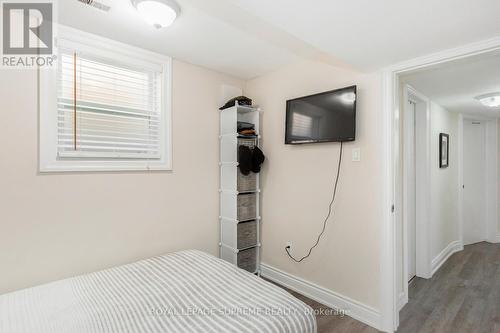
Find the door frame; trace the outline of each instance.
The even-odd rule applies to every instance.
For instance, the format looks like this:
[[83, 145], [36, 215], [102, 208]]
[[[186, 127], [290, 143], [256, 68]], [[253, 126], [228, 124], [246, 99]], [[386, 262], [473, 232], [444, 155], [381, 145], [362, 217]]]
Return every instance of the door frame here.
[[382, 125], [383, 135], [384, 186], [383, 190], [384, 206], [384, 221], [382, 230], [381, 253], [381, 270], [380, 289], [382, 322], [381, 327], [388, 332], [394, 332], [399, 325], [398, 297], [397, 288], [397, 249], [396, 226], [402, 222], [401, 207], [400, 153], [399, 149], [400, 135], [400, 96], [399, 92], [400, 84], [399, 78], [401, 74], [447, 62], [490, 52], [500, 50], [500, 37], [479, 42], [417, 58], [390, 66], [382, 71], [383, 113]]
[[[407, 122], [406, 101], [411, 100], [416, 104], [414, 121], [415, 127], [414, 136], [415, 152], [415, 213], [416, 231], [415, 235], [416, 257], [416, 276], [424, 278], [430, 278], [432, 269], [432, 260], [430, 250], [430, 225], [429, 227], [431, 200], [430, 202], [431, 186], [431, 144], [430, 101], [426, 96], [415, 89], [411, 85], [405, 84], [403, 87], [403, 97], [401, 104], [403, 119], [403, 130], [402, 137], [406, 138]], [[408, 283], [407, 279], [409, 270], [409, 242], [408, 238], [409, 220], [408, 212], [409, 184], [408, 163], [402, 163], [402, 180], [403, 184], [402, 193], [403, 197], [402, 202], [402, 246], [403, 250], [402, 261], [403, 293], [399, 295], [398, 306], [399, 311], [408, 301]], [[407, 141], [403, 140], [402, 144], [403, 150], [403, 160], [407, 161], [406, 148]], [[399, 224], [395, 226], [398, 228]]]

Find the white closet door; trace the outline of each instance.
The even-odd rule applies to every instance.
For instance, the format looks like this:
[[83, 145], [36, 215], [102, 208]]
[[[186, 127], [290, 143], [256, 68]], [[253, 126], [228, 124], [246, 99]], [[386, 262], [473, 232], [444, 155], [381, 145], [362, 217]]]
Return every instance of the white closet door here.
[[407, 188], [406, 193], [407, 197], [405, 205], [407, 212], [407, 227], [408, 257], [408, 281], [412, 279], [416, 274], [416, 176], [415, 141], [416, 129], [415, 124], [416, 104], [410, 100], [407, 101], [406, 124], [405, 128], [406, 132], [405, 157], [405, 162], [407, 165], [407, 171], [406, 180]]
[[463, 133], [464, 137], [463, 142], [463, 180], [464, 184], [463, 199], [463, 235], [464, 245], [480, 242], [486, 240], [486, 175], [485, 171], [486, 161], [485, 138], [486, 129], [485, 124], [478, 121], [471, 121], [465, 120]]

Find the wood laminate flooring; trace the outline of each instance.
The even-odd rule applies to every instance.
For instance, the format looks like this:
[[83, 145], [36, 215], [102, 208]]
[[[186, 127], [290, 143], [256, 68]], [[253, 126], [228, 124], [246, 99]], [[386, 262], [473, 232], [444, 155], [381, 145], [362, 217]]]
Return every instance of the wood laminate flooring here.
[[[396, 333], [500, 333], [500, 244], [492, 244], [484, 242], [466, 246], [464, 250], [451, 256], [435, 274], [430, 280], [415, 278], [409, 286], [409, 303], [400, 311], [400, 327]], [[367, 333], [374, 333], [379, 331], [347, 316], [340, 316], [332, 314], [317, 315], [318, 333], [342, 332]], [[289, 291], [293, 295], [316, 310], [327, 309], [327, 307], [293, 291]]]

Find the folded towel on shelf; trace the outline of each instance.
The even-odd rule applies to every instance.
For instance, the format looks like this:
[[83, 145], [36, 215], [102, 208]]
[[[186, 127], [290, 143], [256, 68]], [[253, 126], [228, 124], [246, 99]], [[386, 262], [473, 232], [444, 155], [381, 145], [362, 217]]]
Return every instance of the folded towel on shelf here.
[[255, 130], [255, 125], [251, 123], [239, 121], [237, 123], [237, 131], [239, 132], [245, 130]]
[[256, 131], [253, 129], [247, 129], [243, 130], [239, 132], [238, 133], [242, 135], [250, 136], [254, 136], [256, 135]]

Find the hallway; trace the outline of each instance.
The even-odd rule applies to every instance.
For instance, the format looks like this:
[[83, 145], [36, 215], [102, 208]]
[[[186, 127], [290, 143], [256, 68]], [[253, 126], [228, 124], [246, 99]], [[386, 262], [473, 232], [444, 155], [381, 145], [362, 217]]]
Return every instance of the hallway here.
[[500, 332], [500, 244], [493, 244], [482, 242], [465, 247], [464, 251], [454, 254], [430, 280], [415, 278], [409, 289], [409, 302], [402, 310], [400, 314], [400, 325], [398, 333], [426, 332], [476, 332], [487, 333]]

